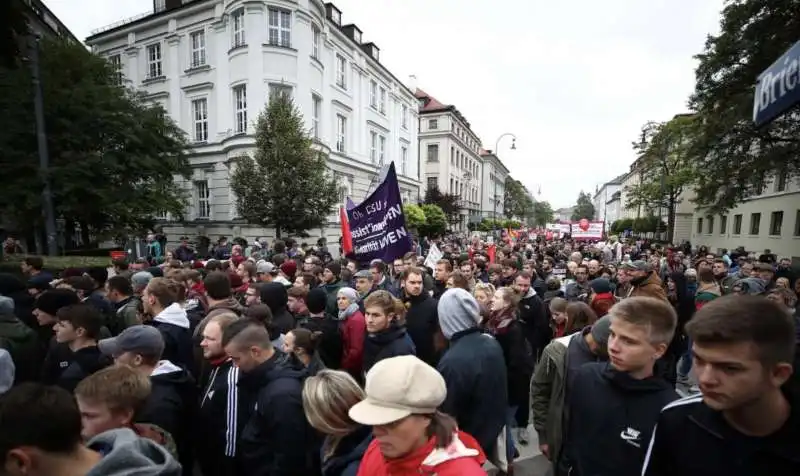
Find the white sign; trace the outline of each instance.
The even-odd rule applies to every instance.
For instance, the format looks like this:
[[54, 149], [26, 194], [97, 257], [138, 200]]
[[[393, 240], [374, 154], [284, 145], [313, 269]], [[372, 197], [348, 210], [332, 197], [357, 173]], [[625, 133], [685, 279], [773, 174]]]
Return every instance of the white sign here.
[[551, 224], [547, 224], [545, 229], [562, 234], [569, 234], [571, 225], [567, 223], [555, 223]]
[[578, 222], [571, 225], [571, 237], [574, 239], [586, 239], [597, 240], [602, 239], [603, 231], [603, 221], [594, 221], [588, 222], [588, 226], [585, 231]]
[[424, 262], [424, 266], [425, 266], [431, 269], [435, 269], [436, 262], [443, 258], [443, 253], [441, 252], [436, 244], [432, 244], [431, 248], [430, 248], [428, 253]]

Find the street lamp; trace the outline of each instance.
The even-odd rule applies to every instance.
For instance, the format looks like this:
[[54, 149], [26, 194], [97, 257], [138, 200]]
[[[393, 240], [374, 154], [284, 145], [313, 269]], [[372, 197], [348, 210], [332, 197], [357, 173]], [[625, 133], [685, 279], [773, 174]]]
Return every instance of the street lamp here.
[[[507, 132], [502, 134], [498, 137], [496, 141], [496, 145], [494, 150], [495, 156], [499, 157], [498, 153], [500, 141], [504, 138], [508, 136], [512, 137], [512, 143], [509, 150], [516, 150], [516, 137], [513, 133]], [[497, 186], [495, 182], [494, 191], [494, 215], [493, 228], [496, 236], [497, 222], [497, 203], [498, 201]]]

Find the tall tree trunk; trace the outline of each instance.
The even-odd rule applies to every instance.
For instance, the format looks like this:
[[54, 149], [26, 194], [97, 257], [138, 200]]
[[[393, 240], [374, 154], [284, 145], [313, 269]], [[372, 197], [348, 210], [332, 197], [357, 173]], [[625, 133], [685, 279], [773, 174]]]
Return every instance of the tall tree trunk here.
[[279, 239], [281, 239], [281, 228], [278, 226], [275, 227], [276, 235], [276, 240]]
[[668, 205], [669, 203], [667, 226], [667, 232], [666, 241], [673, 244], [674, 232], [676, 208], [676, 200], [675, 195], [670, 195]]

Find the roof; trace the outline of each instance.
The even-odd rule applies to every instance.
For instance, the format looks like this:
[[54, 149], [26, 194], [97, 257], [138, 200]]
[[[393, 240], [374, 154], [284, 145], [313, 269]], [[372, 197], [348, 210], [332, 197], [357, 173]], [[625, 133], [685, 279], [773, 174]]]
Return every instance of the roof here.
[[454, 109], [454, 106], [450, 105], [446, 105], [442, 103], [434, 97], [422, 90], [417, 88], [415, 92], [415, 97], [424, 101], [423, 106], [419, 110], [419, 112], [427, 112], [442, 111]]
[[621, 185], [627, 174], [628, 173], [623, 173], [611, 180], [612, 181], [607, 182], [607, 185]]

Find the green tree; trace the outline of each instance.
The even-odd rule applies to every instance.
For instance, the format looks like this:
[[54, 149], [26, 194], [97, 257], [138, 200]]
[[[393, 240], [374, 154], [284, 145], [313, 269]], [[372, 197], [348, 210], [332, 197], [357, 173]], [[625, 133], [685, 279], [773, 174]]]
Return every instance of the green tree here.
[[505, 180], [504, 195], [504, 216], [507, 218], [528, 218], [534, 213], [534, 202], [532, 196], [523, 184], [509, 175]]
[[554, 213], [550, 204], [546, 201], [537, 201], [533, 203], [532, 225], [543, 227], [548, 223], [552, 223], [554, 220]]
[[426, 204], [430, 204], [437, 205], [443, 212], [447, 218], [447, 222], [452, 223], [458, 223], [461, 219], [460, 215], [461, 211], [460, 201], [460, 197], [455, 194], [443, 193], [436, 187], [427, 188], [423, 203]]
[[588, 193], [581, 191], [578, 198], [571, 217], [571, 220], [576, 221], [583, 219], [593, 219], [595, 211], [592, 198]]
[[697, 204], [712, 214], [724, 212], [754, 193], [761, 193], [765, 178], [779, 171], [795, 176], [800, 168], [800, 114], [786, 114], [758, 130], [752, 122], [755, 83], [759, 74], [778, 58], [800, 38], [800, 0], [729, 0], [722, 12], [720, 33], [707, 39], [703, 52], [697, 56], [699, 63], [696, 73], [696, 86], [688, 105], [699, 115], [698, 132], [693, 143], [693, 153], [698, 170], [695, 191]]
[[403, 205], [403, 212], [405, 219], [406, 226], [410, 229], [418, 229], [426, 224], [426, 218], [425, 214], [423, 210], [419, 205], [412, 204]]
[[[67, 238], [71, 237], [79, 225], [86, 244], [107, 236], [137, 233], [154, 225], [154, 217], [166, 211], [179, 219], [186, 207], [186, 194], [175, 183], [175, 177], [188, 177], [191, 170], [187, 158], [188, 145], [185, 133], [159, 107], [155, 107], [142, 95], [118, 85], [114, 70], [105, 59], [88, 52], [84, 46], [57, 39], [44, 38], [41, 43], [40, 65], [45, 125], [50, 163], [48, 171], [56, 216], [63, 221]], [[3, 171], [4, 182], [0, 192], [0, 207], [18, 232], [30, 236], [43, 225], [38, 153], [30, 68], [0, 68], [0, 150], [0, 167]]]
[[636, 173], [640, 174], [641, 180], [635, 185], [625, 187], [628, 198], [626, 206], [629, 210], [642, 207], [651, 212], [658, 210], [667, 212], [666, 230], [657, 230], [666, 232], [666, 241], [671, 242], [674, 230], [676, 207], [680, 202], [682, 193], [694, 182], [696, 176], [693, 158], [690, 151], [697, 120], [695, 115], [677, 115], [672, 120], [663, 123], [649, 122], [642, 129], [641, 141], [634, 143], [634, 149], [640, 154], [636, 166]]
[[271, 97], [266, 108], [260, 113], [256, 123], [256, 149], [253, 157], [245, 156], [237, 158], [237, 165], [231, 176], [231, 187], [235, 194], [238, 214], [248, 222], [274, 228], [279, 239], [285, 231], [289, 235], [308, 236], [307, 231], [324, 226], [338, 199], [336, 182], [329, 176], [326, 166], [326, 155], [312, 148], [312, 140], [305, 128], [303, 118], [288, 95], [276, 94]]
[[0, 65], [9, 68], [17, 66], [19, 58], [25, 54], [23, 50], [27, 45], [27, 39], [22, 37], [28, 35], [27, 21], [22, 9], [24, 8], [22, 0], [7, 0], [0, 3]]
[[447, 217], [443, 211], [438, 205], [432, 204], [424, 204], [420, 207], [426, 218], [425, 225], [419, 228], [420, 236], [434, 237], [442, 234], [446, 231], [448, 220], [447, 222]]

